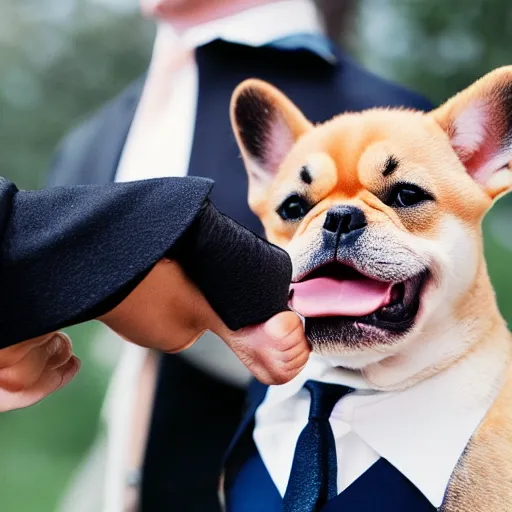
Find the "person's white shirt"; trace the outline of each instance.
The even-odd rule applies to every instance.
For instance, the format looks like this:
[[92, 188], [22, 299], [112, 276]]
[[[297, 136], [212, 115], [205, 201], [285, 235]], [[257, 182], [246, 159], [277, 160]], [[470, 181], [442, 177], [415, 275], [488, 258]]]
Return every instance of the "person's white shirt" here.
[[[137, 139], [137, 111], [134, 118], [120, 161], [116, 175], [116, 181], [126, 181], [171, 176], [187, 176], [195, 125], [198, 89], [198, 70], [195, 60], [191, 59], [172, 76], [172, 92], [166, 105], [162, 123], [157, 131], [152, 131], [150, 141]], [[282, 0], [249, 9], [230, 16], [193, 27], [179, 34], [168, 23], [160, 22], [157, 28], [152, 60], [159, 58], [161, 52], [168, 54], [175, 48], [177, 52], [185, 49], [192, 50], [217, 39], [253, 46], [260, 46], [290, 35], [301, 33], [323, 34], [323, 28], [312, 0]], [[206, 371], [235, 385], [246, 386], [250, 375], [227, 347], [212, 335], [208, 335], [208, 342], [200, 341], [184, 353], [184, 356]], [[125, 353], [133, 353], [135, 357], [141, 357], [142, 351], [128, 348]]]
[[459, 364], [403, 391], [385, 392], [372, 390], [360, 373], [335, 367], [328, 358], [312, 355], [305, 369], [292, 381], [281, 386], [271, 386], [264, 400], [256, 412], [253, 438], [263, 461], [280, 494], [284, 495], [289, 478], [297, 440], [308, 421], [310, 394], [303, 386], [308, 379], [348, 386], [356, 389], [336, 403], [329, 420], [334, 434], [338, 464], [337, 485], [339, 494], [370, 468], [382, 456], [413, 483], [436, 509], [441, 505], [450, 477], [466, 446], [497, 395], [502, 376], [484, 372], [486, 355], [476, 351]]
[[[198, 68], [192, 57], [172, 78], [172, 91], [165, 105], [165, 115], [159, 117], [161, 123], [158, 130], [153, 130], [150, 141], [137, 137], [138, 111], [136, 113], [121, 156], [116, 175], [116, 181], [128, 181], [170, 176], [187, 176], [195, 124], [198, 89]], [[216, 39], [253, 46], [260, 46], [286, 36], [302, 33], [320, 34], [324, 31], [312, 0], [282, 0], [248, 9], [233, 15], [196, 26], [178, 34], [169, 23], [158, 22], [152, 58], [153, 63], [163, 51], [170, 55], [172, 51], [193, 50]], [[108, 391], [102, 414], [107, 424], [107, 458], [103, 512], [122, 512], [124, 505], [128, 448], [132, 435], [133, 413], [139, 376], [147, 354], [146, 350], [134, 345], [124, 344], [120, 360]], [[222, 341], [208, 332], [202, 339], [184, 353], [184, 357], [205, 371], [238, 386], [246, 386], [250, 378], [249, 373]], [[66, 505], [62, 512], [71, 511], [70, 507]]]

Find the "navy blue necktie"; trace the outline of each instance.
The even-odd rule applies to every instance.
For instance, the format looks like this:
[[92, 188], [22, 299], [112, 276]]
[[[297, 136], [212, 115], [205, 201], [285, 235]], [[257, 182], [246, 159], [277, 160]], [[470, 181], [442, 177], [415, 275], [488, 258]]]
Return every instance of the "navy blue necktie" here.
[[310, 392], [311, 400], [308, 423], [299, 436], [296, 447], [290, 477], [283, 501], [283, 512], [315, 512], [326, 503], [337, 495], [337, 463], [335, 441], [329, 418], [336, 403], [347, 394], [354, 390], [349, 387], [309, 380], [303, 386]]

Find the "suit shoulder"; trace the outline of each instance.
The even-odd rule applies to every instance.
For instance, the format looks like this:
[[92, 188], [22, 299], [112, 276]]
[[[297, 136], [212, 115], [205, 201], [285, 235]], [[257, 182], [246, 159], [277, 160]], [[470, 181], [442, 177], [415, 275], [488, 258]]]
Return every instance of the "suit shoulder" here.
[[63, 137], [57, 147], [50, 166], [48, 184], [51, 186], [80, 184], [72, 178], [78, 174], [74, 172], [76, 167], [80, 166], [92, 148], [101, 143], [103, 133], [107, 126], [118, 118], [121, 113], [131, 108], [135, 109], [138, 98], [144, 82], [145, 77], [141, 77], [126, 87], [123, 91], [80, 122]]
[[339, 76], [344, 92], [348, 92], [354, 97], [355, 103], [363, 103], [362, 108], [368, 108], [377, 106], [390, 107], [404, 107], [418, 110], [427, 111], [431, 110], [434, 106], [431, 101], [422, 95], [392, 81], [378, 76], [372, 72], [366, 69], [349, 57], [344, 55], [343, 61], [340, 67]]

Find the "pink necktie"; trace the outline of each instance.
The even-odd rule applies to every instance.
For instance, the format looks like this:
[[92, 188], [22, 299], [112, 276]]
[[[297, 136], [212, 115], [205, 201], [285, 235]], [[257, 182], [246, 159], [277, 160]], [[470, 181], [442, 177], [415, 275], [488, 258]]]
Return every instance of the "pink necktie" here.
[[[183, 48], [175, 41], [171, 42], [164, 37], [159, 40], [155, 47], [143, 91], [118, 169], [118, 181], [128, 181], [162, 175], [164, 168], [169, 168], [171, 155], [172, 137], [168, 129], [171, 106], [173, 99], [173, 83], [187, 64], [191, 63], [193, 56], [192, 51]], [[169, 174], [173, 174], [171, 169]]]
[[[168, 169], [170, 155], [173, 150], [172, 140], [164, 141], [165, 137], [172, 138], [166, 129], [169, 113], [169, 105], [173, 98], [173, 80], [179, 72], [191, 59], [192, 53], [174, 45], [156, 44], [143, 91], [119, 167], [119, 180], [126, 181], [140, 179], [150, 176], [157, 166], [164, 169]], [[149, 427], [157, 369], [157, 354], [147, 350], [140, 373], [136, 376], [137, 384], [137, 395], [131, 415], [131, 436], [130, 445], [124, 448], [128, 451], [126, 462], [128, 466], [124, 468], [128, 477], [140, 476], [147, 434]], [[139, 487], [140, 483], [137, 478], [135, 481], [128, 481], [124, 494], [124, 511], [138, 511]]]
[[144, 89], [138, 109], [137, 116], [145, 126], [151, 126], [154, 122], [158, 120], [162, 112], [162, 106], [168, 102], [172, 94], [172, 89], [173, 76], [177, 73], [188, 63], [192, 57], [191, 51], [183, 48], [177, 44], [171, 46], [162, 44], [155, 48]]

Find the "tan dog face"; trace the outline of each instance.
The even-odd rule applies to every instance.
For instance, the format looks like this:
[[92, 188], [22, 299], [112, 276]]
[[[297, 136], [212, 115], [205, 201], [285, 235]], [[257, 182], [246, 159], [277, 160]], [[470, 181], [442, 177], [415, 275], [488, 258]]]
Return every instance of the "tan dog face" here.
[[415, 363], [411, 373], [420, 373], [430, 364], [447, 364], [469, 349], [479, 331], [474, 320], [496, 312], [483, 258], [480, 221], [496, 197], [512, 188], [512, 66], [494, 71], [432, 113], [384, 109], [341, 115], [322, 125], [313, 126], [283, 94], [264, 82], [249, 79], [237, 88], [232, 99], [232, 121], [249, 176], [249, 205], [262, 221], [269, 240], [288, 250], [294, 266], [290, 305], [306, 319], [306, 330], [315, 352], [337, 357], [344, 366], [362, 368], [403, 357], [412, 352], [423, 353], [423, 363]]

